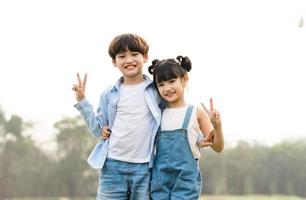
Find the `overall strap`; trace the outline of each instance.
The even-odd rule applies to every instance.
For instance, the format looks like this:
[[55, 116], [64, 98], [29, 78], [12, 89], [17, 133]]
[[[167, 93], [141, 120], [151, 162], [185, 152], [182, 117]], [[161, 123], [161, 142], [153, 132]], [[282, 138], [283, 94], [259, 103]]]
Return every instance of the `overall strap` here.
[[[162, 107], [161, 110], [161, 120], [162, 120], [163, 113], [166, 108], [167, 107]], [[160, 124], [157, 131], [161, 131], [161, 121], [160, 123]]]
[[186, 112], [182, 127], [182, 129], [187, 129], [190, 119], [192, 113], [193, 107], [192, 105], [189, 105]]

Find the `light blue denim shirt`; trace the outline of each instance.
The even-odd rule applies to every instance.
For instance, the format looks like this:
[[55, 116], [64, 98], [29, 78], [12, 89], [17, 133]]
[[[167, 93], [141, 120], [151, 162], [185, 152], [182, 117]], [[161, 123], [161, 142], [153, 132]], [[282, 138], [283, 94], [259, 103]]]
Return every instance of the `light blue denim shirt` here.
[[[116, 114], [116, 110], [117, 104], [119, 100], [119, 94], [120, 86], [123, 80], [123, 77], [121, 77], [114, 86], [110, 86], [104, 91], [100, 97], [99, 105], [96, 112], [94, 112], [93, 107], [86, 98], [77, 103], [75, 106], [80, 112], [94, 136], [100, 138], [101, 128], [107, 125], [111, 128], [113, 124]], [[145, 74], [144, 77], [146, 85], [145, 92], [145, 100], [155, 120], [152, 131], [154, 138], [159, 127], [161, 119], [161, 112], [160, 107], [161, 101], [160, 97], [158, 93], [154, 87], [153, 82]], [[103, 166], [107, 155], [109, 143], [108, 139], [105, 140], [101, 139], [99, 143], [97, 143], [87, 160], [90, 166], [96, 169], [101, 169]], [[152, 166], [154, 154], [154, 140], [152, 140], [150, 144], [150, 150], [151, 154], [150, 167]]]

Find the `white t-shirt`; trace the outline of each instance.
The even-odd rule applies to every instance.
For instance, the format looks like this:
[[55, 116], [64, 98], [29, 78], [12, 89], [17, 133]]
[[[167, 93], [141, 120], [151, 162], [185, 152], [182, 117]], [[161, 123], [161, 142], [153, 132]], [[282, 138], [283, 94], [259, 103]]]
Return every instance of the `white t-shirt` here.
[[144, 163], [150, 161], [150, 143], [153, 138], [153, 130], [154, 118], [145, 100], [145, 93], [144, 95], [146, 84], [143, 82], [135, 85], [126, 85], [122, 84], [120, 87], [120, 96], [119, 101], [117, 105], [117, 109], [115, 118], [112, 129], [112, 132], [110, 136], [109, 141], [108, 157], [113, 159], [127, 162], [138, 163]]
[[[162, 115], [161, 126], [161, 130], [172, 130], [181, 129], [182, 127], [185, 114], [189, 105], [186, 105], [188, 106], [177, 108], [167, 108], [163, 111]], [[194, 158], [200, 158], [201, 156], [199, 148], [197, 144], [198, 137], [202, 134], [197, 118], [197, 106], [194, 106], [193, 109], [189, 123], [187, 128], [189, 144]], [[204, 129], [205, 131], [204, 135], [206, 135], [212, 131], [214, 129], [210, 121], [208, 114], [206, 114], [205, 117], [205, 125]]]

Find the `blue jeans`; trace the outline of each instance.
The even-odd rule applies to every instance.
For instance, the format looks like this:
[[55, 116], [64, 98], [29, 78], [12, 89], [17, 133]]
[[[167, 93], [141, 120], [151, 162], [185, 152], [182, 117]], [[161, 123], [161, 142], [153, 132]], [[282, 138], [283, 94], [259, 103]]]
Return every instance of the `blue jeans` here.
[[151, 172], [148, 163], [130, 163], [122, 161], [115, 160], [107, 158], [103, 168], [102, 168], [100, 172], [99, 185], [97, 195], [97, 200], [149, 200], [150, 196], [149, 192]]

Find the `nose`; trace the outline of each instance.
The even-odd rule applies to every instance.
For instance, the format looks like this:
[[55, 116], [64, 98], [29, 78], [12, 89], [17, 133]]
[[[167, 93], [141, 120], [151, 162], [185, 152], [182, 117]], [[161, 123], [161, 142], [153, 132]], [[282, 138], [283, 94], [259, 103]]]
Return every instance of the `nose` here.
[[132, 63], [133, 61], [132, 57], [128, 55], [127, 57], [126, 55], [126, 63]]
[[165, 93], [166, 92], [170, 92], [172, 88], [171, 88], [169, 84], [166, 84], [164, 88]]

